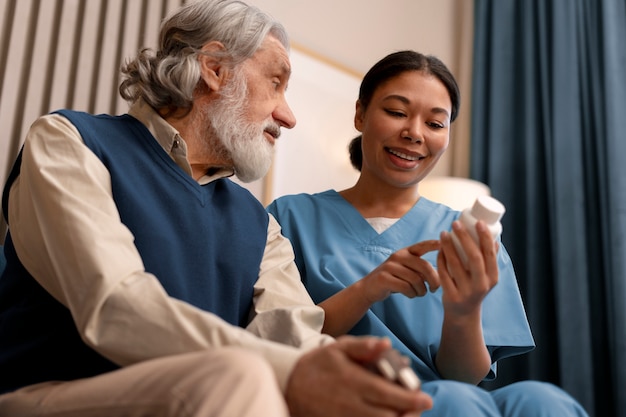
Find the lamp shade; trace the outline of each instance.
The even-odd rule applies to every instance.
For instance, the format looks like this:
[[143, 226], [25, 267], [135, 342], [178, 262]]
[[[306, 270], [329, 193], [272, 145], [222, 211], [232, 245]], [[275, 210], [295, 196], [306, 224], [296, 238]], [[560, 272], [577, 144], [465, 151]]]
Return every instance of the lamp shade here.
[[478, 181], [466, 178], [446, 176], [433, 176], [426, 178], [420, 182], [419, 188], [420, 194], [430, 200], [444, 204], [454, 209], [459, 211], [472, 206], [477, 197], [483, 195], [490, 195], [490, 190], [488, 186]]

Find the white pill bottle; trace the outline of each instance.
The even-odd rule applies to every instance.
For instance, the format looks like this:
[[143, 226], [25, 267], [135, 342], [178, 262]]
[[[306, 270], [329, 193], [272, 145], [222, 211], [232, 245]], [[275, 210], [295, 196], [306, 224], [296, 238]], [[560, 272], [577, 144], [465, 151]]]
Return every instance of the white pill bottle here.
[[[475, 225], [480, 219], [486, 224], [494, 240], [500, 236], [502, 232], [502, 225], [500, 221], [505, 212], [505, 208], [503, 204], [491, 196], [479, 196], [475, 201], [472, 207], [462, 211], [459, 220], [465, 227], [476, 243], [479, 243], [478, 236]], [[463, 263], [467, 268], [468, 259], [456, 235], [453, 231], [451, 236], [457, 252]]]

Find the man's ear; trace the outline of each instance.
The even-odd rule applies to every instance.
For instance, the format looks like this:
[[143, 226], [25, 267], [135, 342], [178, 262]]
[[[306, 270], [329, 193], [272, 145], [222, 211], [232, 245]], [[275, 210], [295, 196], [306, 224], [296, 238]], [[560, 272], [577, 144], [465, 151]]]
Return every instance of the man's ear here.
[[357, 131], [362, 132], [362, 128], [364, 115], [364, 109], [360, 101], [358, 100], [357, 100], [355, 108], [354, 125]]
[[203, 46], [202, 53], [198, 55], [198, 60], [200, 64], [201, 74], [202, 79], [211, 91], [218, 91], [227, 78], [228, 72], [228, 68], [224, 57], [219, 56], [224, 53], [226, 49], [221, 42], [211, 41]]

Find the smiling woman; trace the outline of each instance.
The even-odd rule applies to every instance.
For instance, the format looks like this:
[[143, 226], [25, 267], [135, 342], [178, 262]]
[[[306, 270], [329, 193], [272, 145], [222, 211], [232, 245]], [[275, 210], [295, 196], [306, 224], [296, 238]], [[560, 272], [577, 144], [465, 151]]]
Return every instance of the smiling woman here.
[[[397, 217], [401, 217], [415, 202], [417, 188], [413, 187], [430, 173], [447, 148], [450, 134], [450, 115], [452, 106], [449, 92], [445, 84], [439, 79], [424, 72], [414, 70], [403, 72], [374, 90], [372, 94], [363, 87], [356, 107], [355, 126], [361, 133], [362, 166], [360, 179], [354, 187], [343, 192], [343, 196], [350, 201], [363, 192], [358, 189], [379, 189], [387, 183], [395, 187], [408, 189], [413, 198], [406, 199], [408, 204]], [[357, 208], [367, 217], [379, 217], [378, 208], [373, 208], [373, 212], [359, 204]]]
[[[274, 161], [269, 174], [264, 179], [244, 185], [266, 204], [281, 196], [303, 192], [316, 193], [330, 188], [343, 189], [355, 183], [359, 174], [347, 158], [350, 139], [355, 137], [358, 132], [354, 126], [355, 97], [358, 93], [361, 75], [317, 55], [296, 44], [292, 45], [291, 56], [293, 70], [287, 93], [288, 102], [297, 118], [295, 129], [284, 131], [276, 143]], [[489, 189], [486, 185], [466, 178], [441, 175], [448, 172], [446, 167], [442, 167], [449, 152], [453, 151], [451, 144], [437, 166], [420, 184], [420, 194], [434, 201], [443, 203], [455, 209], [461, 210], [469, 206], [478, 195], [490, 194]], [[450, 141], [459, 146], [458, 137]]]
[[[527, 381], [505, 387], [492, 394], [476, 386], [483, 380], [495, 378], [497, 360], [528, 352], [534, 345], [511, 262], [502, 242], [495, 244], [485, 224], [479, 221], [476, 227], [479, 243], [473, 240], [469, 231], [458, 221], [459, 211], [423, 197], [419, 186], [447, 149], [451, 124], [457, 116], [460, 99], [456, 80], [439, 59], [410, 51], [400, 51], [387, 56], [373, 66], [361, 83], [353, 124], [361, 134], [352, 141], [350, 148], [351, 163], [361, 172], [354, 185], [341, 191], [329, 190], [314, 194], [298, 194], [279, 197], [267, 209], [281, 224], [283, 233], [293, 244], [296, 262], [304, 284], [314, 301], [325, 310], [323, 331], [333, 335], [373, 335], [389, 338], [396, 349], [411, 359], [411, 365], [423, 382], [422, 389], [433, 397], [433, 414], [442, 417], [463, 415], [482, 416], [531, 417], [542, 415], [585, 416], [573, 399], [553, 385]], [[462, 263], [451, 237], [453, 230], [470, 262], [468, 268]]]

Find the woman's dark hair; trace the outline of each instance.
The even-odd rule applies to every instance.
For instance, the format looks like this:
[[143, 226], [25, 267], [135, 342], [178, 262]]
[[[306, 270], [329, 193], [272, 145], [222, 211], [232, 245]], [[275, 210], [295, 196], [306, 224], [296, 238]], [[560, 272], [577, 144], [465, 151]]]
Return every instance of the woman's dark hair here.
[[[389, 54], [374, 65], [365, 75], [360, 86], [358, 99], [363, 109], [367, 109], [377, 88], [387, 81], [407, 71], [417, 71], [434, 76], [442, 82], [447, 90], [451, 101], [451, 110], [450, 121], [453, 122], [457, 117], [460, 105], [460, 93], [456, 80], [444, 63], [435, 56], [422, 54], [411, 50], [406, 50]], [[360, 171], [362, 166], [361, 134], [351, 141], [349, 146], [350, 160], [353, 166]]]

